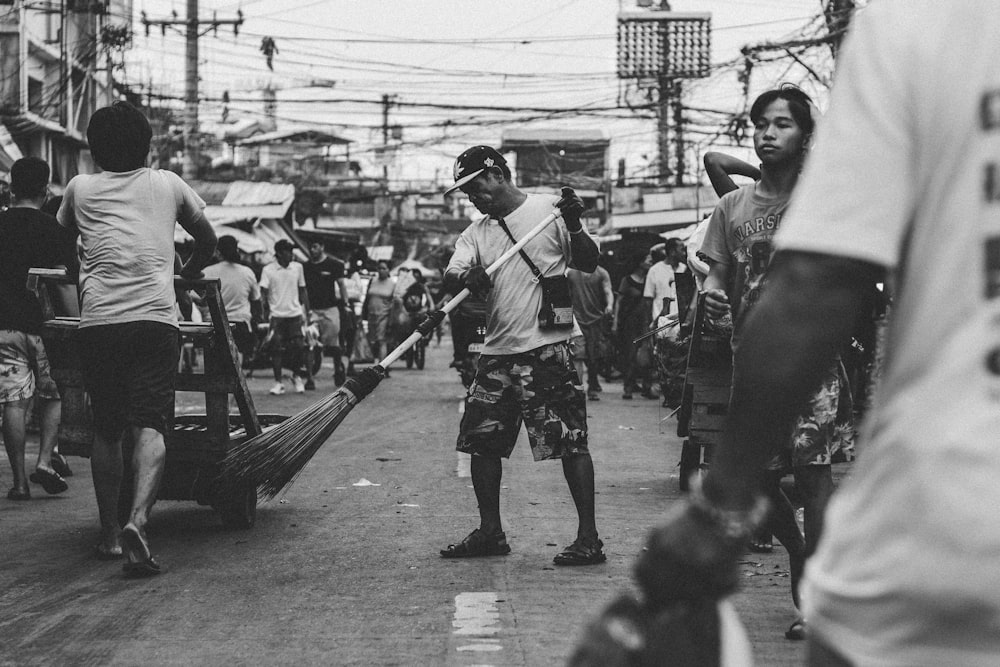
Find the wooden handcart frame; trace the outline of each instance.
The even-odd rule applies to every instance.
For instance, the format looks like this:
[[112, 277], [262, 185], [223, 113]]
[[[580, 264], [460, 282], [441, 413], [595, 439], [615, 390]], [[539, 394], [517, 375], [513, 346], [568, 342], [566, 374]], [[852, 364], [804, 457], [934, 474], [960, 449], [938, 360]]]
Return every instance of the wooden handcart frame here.
[[[204, 393], [205, 414], [172, 415], [165, 434], [166, 454], [165, 468], [158, 495], [160, 500], [192, 500], [217, 510], [225, 527], [250, 528], [255, 522], [257, 499], [256, 488], [226, 488], [217, 481], [220, 461], [239, 443], [262, 432], [263, 428], [283, 421], [287, 417], [279, 415], [259, 415], [239, 366], [237, 352], [217, 280], [188, 280], [175, 277], [175, 288], [201, 292], [211, 320], [205, 323], [179, 322], [181, 343], [189, 343], [203, 351], [204, 373], [178, 373], [175, 379], [175, 391]], [[29, 270], [28, 289], [37, 295], [44, 319], [42, 334], [52, 371], [62, 398], [62, 415], [58, 435], [59, 453], [89, 458], [94, 437], [93, 418], [80, 369], [77, 333], [80, 318], [58, 312], [59, 286], [70, 286], [75, 295], [76, 283], [62, 269], [35, 269]], [[125, 464], [118, 518], [126, 520], [130, 509], [133, 492], [130, 466]], [[127, 432], [123, 440], [123, 460], [130, 461], [131, 442]], [[230, 395], [235, 399], [239, 414], [230, 415]]]
[[732, 362], [731, 339], [729, 333], [721, 333], [706, 323], [704, 304], [705, 295], [701, 293], [695, 301], [695, 311], [692, 324], [684, 386], [677, 424], [677, 435], [684, 438], [679, 467], [679, 481], [681, 490], [687, 491], [691, 475], [706, 469], [711, 460], [713, 448], [719, 443], [729, 406], [732, 382]]

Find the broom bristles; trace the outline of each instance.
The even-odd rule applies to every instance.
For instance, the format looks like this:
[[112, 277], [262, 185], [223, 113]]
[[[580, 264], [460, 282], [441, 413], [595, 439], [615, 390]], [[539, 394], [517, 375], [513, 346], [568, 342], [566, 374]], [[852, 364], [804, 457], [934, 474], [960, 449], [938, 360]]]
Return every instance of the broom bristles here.
[[384, 376], [384, 369], [376, 366], [367, 370], [357, 379], [352, 378], [342, 387], [311, 406], [258, 435], [235, 446], [221, 462], [220, 482], [228, 488], [256, 488], [258, 498], [265, 501], [272, 499], [292, 484], [318, 450], [330, 437], [354, 406], [368, 394]]

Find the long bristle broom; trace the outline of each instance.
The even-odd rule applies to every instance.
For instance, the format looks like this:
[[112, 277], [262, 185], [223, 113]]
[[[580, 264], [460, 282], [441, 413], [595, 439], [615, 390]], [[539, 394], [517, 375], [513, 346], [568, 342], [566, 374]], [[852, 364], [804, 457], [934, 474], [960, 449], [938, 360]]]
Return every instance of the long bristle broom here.
[[[360, 373], [357, 377], [348, 379], [341, 387], [308, 408], [234, 447], [221, 462], [220, 483], [229, 488], [256, 488], [260, 500], [270, 500], [290, 486], [318, 450], [329, 438], [353, 408], [377, 387], [385, 375], [386, 369], [419, 340], [433, 331], [443, 320], [445, 315], [450, 312], [471, 293], [466, 287], [439, 310], [433, 313], [403, 342], [376, 364]], [[491, 275], [562, 214], [556, 209], [487, 268], [486, 273]]]

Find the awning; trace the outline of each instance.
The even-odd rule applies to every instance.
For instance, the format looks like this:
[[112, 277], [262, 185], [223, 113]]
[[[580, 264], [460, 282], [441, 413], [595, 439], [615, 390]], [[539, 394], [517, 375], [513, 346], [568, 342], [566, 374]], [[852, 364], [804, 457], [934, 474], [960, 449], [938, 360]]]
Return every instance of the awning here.
[[12, 165], [16, 160], [21, 159], [23, 155], [7, 129], [1, 122], [0, 125], [0, 171], [9, 172]]
[[[213, 225], [217, 236], [220, 237], [227, 235], [233, 236], [237, 241], [238, 247], [242, 252], [250, 254], [258, 252], [267, 252], [268, 248], [263, 240], [252, 234], [245, 232], [239, 228], [226, 225]], [[174, 238], [175, 243], [183, 243], [193, 238], [178, 224], [176, 224]]]
[[205, 206], [205, 216], [213, 225], [228, 224], [243, 221], [265, 219], [280, 219], [284, 218], [295, 199], [295, 187], [290, 184], [277, 184], [262, 182], [235, 181], [231, 184], [221, 204]]
[[250, 220], [267, 219], [282, 219], [292, 202], [288, 203], [248, 206], [207, 205], [204, 211], [206, 218], [215, 226]]

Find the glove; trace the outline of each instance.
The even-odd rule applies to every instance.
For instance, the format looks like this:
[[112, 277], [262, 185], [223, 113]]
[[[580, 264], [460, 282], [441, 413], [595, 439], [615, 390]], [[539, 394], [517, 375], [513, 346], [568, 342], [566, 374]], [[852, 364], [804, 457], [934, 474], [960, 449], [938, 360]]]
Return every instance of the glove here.
[[483, 298], [492, 287], [492, 282], [484, 267], [480, 266], [474, 266], [462, 274], [462, 280], [464, 287], [468, 288], [472, 294], [479, 298]]
[[560, 209], [564, 221], [568, 230], [572, 232], [578, 231], [582, 228], [580, 218], [585, 208], [583, 201], [575, 192], [571, 187], [563, 187], [561, 190], [561, 197], [555, 205]]
[[443, 321], [445, 314], [441, 309], [422, 315], [422, 320], [416, 328], [423, 336], [429, 336]]

